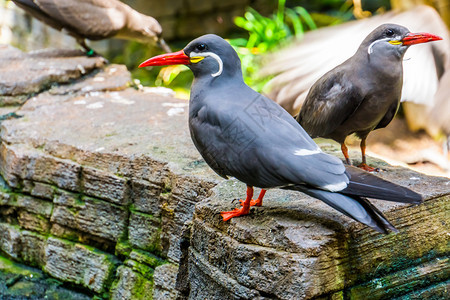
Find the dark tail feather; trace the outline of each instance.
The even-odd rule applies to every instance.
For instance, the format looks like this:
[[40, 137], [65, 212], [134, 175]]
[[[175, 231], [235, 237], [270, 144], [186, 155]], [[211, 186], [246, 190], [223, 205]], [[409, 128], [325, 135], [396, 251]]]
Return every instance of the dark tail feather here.
[[409, 189], [380, 178], [358, 168], [350, 166], [346, 166], [346, 170], [350, 178], [350, 181], [346, 189], [338, 192], [344, 194], [363, 197], [367, 197], [384, 200], [397, 202], [419, 204], [424, 200], [421, 195]]
[[375, 214], [378, 221], [383, 223], [384, 227], [394, 232], [399, 232], [394, 226], [393, 224], [389, 222], [389, 221], [380, 210], [377, 209], [368, 199], [361, 197], [355, 197], [354, 199], [360, 203], [363, 207], [365, 207], [368, 212], [372, 212]]
[[349, 217], [368, 226], [377, 231], [384, 234], [388, 234], [390, 230], [395, 232], [399, 232], [386, 218], [383, 214], [366, 199], [358, 196], [351, 196], [315, 189], [311, 189], [304, 186], [290, 186], [289, 189], [297, 190], [321, 200], [335, 209]]

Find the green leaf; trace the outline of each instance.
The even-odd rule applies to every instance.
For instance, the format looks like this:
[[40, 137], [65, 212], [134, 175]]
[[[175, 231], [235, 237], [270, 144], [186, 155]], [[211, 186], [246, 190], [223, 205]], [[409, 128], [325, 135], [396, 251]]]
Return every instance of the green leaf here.
[[252, 14], [253, 17], [255, 21], [262, 21], [260, 20], [265, 19], [265, 17], [264, 17], [258, 12], [254, 9], [250, 7], [248, 7], [248, 13]]
[[234, 22], [238, 27], [245, 28], [246, 24], [247, 24], [247, 20], [242, 17], [235, 17], [234, 20]]
[[280, 25], [280, 28], [284, 21], [284, 16], [285, 4], [286, 0], [279, 0], [278, 3], [278, 7], [276, 21], [278, 25], [279, 27]]
[[256, 20], [256, 18], [253, 12], [247, 11], [244, 15], [245, 19], [249, 21], [250, 22], [255, 22]]
[[306, 9], [300, 6], [296, 7], [295, 6], [295, 11], [300, 15], [311, 30], [317, 29], [317, 27], [311, 16], [306, 10]]
[[287, 20], [288, 18], [291, 22], [294, 30], [294, 33], [295, 37], [299, 38], [303, 36], [304, 32], [304, 28], [300, 18], [299, 17], [294, 10], [290, 9], [286, 11]]
[[229, 40], [229, 42], [232, 46], [237, 47], [245, 47], [247, 43], [247, 39], [243, 38], [235, 38], [237, 39], [233, 39]]
[[258, 42], [258, 38], [257, 34], [251, 34], [249, 37], [248, 43], [247, 44], [247, 48], [251, 48], [255, 47], [256, 43]]

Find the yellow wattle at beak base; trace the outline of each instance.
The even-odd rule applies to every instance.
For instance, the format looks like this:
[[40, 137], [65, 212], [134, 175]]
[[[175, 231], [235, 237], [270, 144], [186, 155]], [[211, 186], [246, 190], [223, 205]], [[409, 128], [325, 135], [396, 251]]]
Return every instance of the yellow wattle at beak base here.
[[389, 43], [394, 45], [398, 45], [402, 44], [402, 42], [398, 40], [393, 40], [389, 41]]
[[206, 57], [200, 56], [193, 56], [195, 57], [191, 57], [190, 60], [191, 63], [197, 63], [204, 59]]

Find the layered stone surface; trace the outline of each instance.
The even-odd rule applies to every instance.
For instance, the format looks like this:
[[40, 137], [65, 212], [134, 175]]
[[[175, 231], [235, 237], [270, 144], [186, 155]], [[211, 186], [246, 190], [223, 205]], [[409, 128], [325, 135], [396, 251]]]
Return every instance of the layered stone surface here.
[[[105, 65], [102, 59], [81, 57], [75, 52], [41, 51], [39, 55], [19, 53], [16, 49], [0, 47], [0, 54], [16, 53], [21, 59], [35, 62], [21, 65], [26, 76], [10, 80], [1, 100], [9, 107], [0, 110], [4, 117], [0, 119], [0, 256], [43, 270], [39, 276], [48, 276], [78, 288], [79, 297], [94, 297], [120, 299], [292, 299], [386, 298], [405, 297], [423, 299], [445, 295], [449, 282], [448, 253], [450, 181], [392, 167], [381, 161], [369, 161], [385, 170], [378, 175], [421, 193], [427, 198], [424, 204], [415, 207], [373, 200], [401, 232], [384, 236], [349, 219], [319, 201], [300, 193], [277, 190], [269, 191], [261, 208], [253, 208], [250, 215], [223, 222], [218, 212], [236, 207], [245, 192], [245, 185], [234, 180], [224, 181], [208, 168], [192, 144], [187, 126], [187, 101], [133, 88], [127, 68], [117, 65]], [[0, 294], [20, 287], [27, 280], [21, 274], [8, 285], [0, 285]], [[8, 78], [11, 68], [0, 68], [0, 78]], [[321, 143], [322, 149], [337, 154], [336, 147]], [[39, 57], [48, 57], [49, 63], [39, 64]], [[26, 84], [33, 80], [33, 89]], [[80, 63], [86, 72], [80, 71]]]
[[358, 299], [368, 297], [372, 299], [391, 299], [402, 296], [418, 299], [419, 291], [432, 295], [431, 299], [442, 294], [448, 284], [450, 273], [448, 262], [449, 204], [449, 180], [444, 178], [431, 178], [410, 170], [388, 167], [384, 167], [381, 177], [409, 187], [424, 194], [426, 199], [423, 204], [415, 206], [372, 200], [401, 232], [397, 234], [382, 235], [336, 212], [325, 204], [300, 193], [277, 190], [267, 192], [263, 207], [253, 208], [250, 215], [245, 218], [235, 218], [228, 222], [223, 222], [218, 213], [239, 205], [238, 201], [246, 186], [233, 180], [215, 187], [213, 196], [197, 205], [190, 231], [190, 245], [182, 263], [188, 265], [190, 286], [186, 287], [188, 299], [257, 299], [261, 298], [278, 299], [336, 299]]
[[[2, 104], [24, 104], [13, 108], [15, 115], [7, 115], [1, 123], [0, 172], [2, 179], [0, 215], [0, 251], [8, 258], [43, 269], [45, 273], [62, 281], [76, 285], [95, 295], [120, 299], [132, 299], [155, 294], [155, 298], [174, 298], [177, 294], [174, 288], [180, 252], [179, 241], [184, 222], [192, 217], [195, 203], [207, 197], [218, 179], [206, 166], [192, 144], [187, 130], [186, 101], [137, 90], [131, 87], [131, 76], [123, 65], [104, 65], [102, 58], [86, 58], [77, 52], [57, 51], [42, 51], [39, 55], [46, 58], [40, 64], [34, 53], [26, 54], [9, 47], [5, 47], [6, 54], [12, 52], [23, 60], [19, 66], [35, 68], [27, 76], [33, 77], [35, 88], [28, 85], [29, 77], [13, 77], [2, 82], [10, 88], [4, 89], [6, 95], [12, 91], [21, 96], [21, 101]], [[0, 71], [0, 78], [8, 78], [9, 67]]]

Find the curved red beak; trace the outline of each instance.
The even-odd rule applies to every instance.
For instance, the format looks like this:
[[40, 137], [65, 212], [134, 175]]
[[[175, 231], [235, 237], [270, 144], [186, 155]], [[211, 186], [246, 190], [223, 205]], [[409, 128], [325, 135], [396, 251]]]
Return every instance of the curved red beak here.
[[138, 66], [139, 68], [151, 66], [158, 66], [171, 65], [182, 64], [186, 65], [191, 63], [189, 57], [185, 54], [183, 50], [181, 50], [177, 52], [164, 54], [153, 57], [145, 61]]
[[408, 33], [401, 41], [403, 45], [408, 46], [423, 43], [425, 43], [438, 40], [442, 40], [442, 38], [436, 35], [431, 34], [427, 33]]

